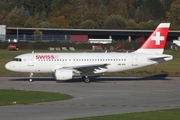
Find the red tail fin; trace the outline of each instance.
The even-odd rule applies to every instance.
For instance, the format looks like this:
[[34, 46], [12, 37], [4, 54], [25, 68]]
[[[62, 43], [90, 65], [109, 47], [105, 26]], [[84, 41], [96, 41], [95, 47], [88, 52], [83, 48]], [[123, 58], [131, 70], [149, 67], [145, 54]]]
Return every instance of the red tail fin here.
[[160, 53], [162, 54], [164, 49], [167, 37], [168, 32], [170, 25], [170, 23], [161, 23], [156, 29], [148, 38], [140, 48], [136, 51], [135, 52], [151, 53]]

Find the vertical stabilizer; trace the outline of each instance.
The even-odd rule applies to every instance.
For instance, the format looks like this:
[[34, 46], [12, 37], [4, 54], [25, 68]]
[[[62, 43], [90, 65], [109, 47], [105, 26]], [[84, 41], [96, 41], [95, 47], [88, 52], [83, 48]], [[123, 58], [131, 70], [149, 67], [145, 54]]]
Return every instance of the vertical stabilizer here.
[[140, 48], [133, 53], [145, 53], [149, 54], [147, 53], [153, 54], [153, 53], [157, 54], [161, 54], [163, 53], [167, 38], [168, 32], [170, 25], [170, 23], [160, 23], [159, 25], [148, 38]]

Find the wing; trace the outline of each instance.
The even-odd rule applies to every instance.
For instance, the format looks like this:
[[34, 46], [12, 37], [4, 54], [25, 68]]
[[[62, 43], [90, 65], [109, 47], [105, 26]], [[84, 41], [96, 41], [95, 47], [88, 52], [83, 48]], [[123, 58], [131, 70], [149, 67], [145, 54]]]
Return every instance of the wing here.
[[74, 66], [73, 68], [77, 70], [82, 72], [83, 73], [103, 73], [107, 71], [108, 70], [107, 67], [109, 64], [93, 64], [89, 65], [84, 65]]
[[108, 70], [107, 66], [110, 64], [92, 64], [88, 65], [84, 65], [72, 66], [68, 66], [60, 67], [60, 69], [72, 69], [74, 72], [79, 73], [89, 74], [92, 73], [103, 73], [107, 71]]

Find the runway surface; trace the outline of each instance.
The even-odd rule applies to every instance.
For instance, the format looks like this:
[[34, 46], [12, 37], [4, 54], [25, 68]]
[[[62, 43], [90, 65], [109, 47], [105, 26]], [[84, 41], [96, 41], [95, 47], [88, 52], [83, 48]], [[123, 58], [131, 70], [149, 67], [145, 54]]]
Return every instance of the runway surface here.
[[142, 78], [136, 77], [126, 77], [122, 78], [118, 77], [113, 77], [109, 78], [107, 77], [93, 78], [92, 82], [87, 84], [83, 82], [79, 79], [74, 79], [70, 81], [56, 83], [56, 81], [51, 78], [46, 77], [44, 78], [36, 78], [34, 82], [29, 83], [27, 78], [19, 77], [0, 77], [0, 89], [14, 89], [25, 90], [46, 91], [63, 93], [72, 95], [75, 98], [68, 100], [64, 101], [48, 102], [37, 103], [28, 105], [18, 105], [20, 104], [9, 106], [0, 106], [0, 120], [30, 120], [34, 119], [41, 120], [61, 120], [71, 118], [94, 116], [125, 113], [156, 110], [158, 111], [163, 109], [180, 108], [180, 77], [165, 77], [167, 78], [159, 77], [146, 77]]

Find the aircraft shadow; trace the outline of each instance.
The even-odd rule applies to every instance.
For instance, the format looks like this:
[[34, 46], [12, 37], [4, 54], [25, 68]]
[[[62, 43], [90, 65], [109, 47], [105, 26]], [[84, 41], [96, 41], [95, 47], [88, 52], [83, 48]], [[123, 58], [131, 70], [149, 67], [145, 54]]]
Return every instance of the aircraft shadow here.
[[[165, 78], [169, 75], [167, 74], [159, 74], [161, 75], [157, 75], [142, 77], [112, 77], [96, 76], [89, 76], [89, 78], [91, 81], [92, 82], [100, 82], [115, 81], [140, 81], [155, 80], [172, 80], [170, 79]], [[52, 77], [33, 77], [33, 81], [35, 82], [36, 81], [56, 81], [58, 83], [68, 83], [79, 82], [83, 82], [80, 77], [74, 78], [70, 80], [64, 81], [57, 81]], [[29, 78], [25, 78], [21, 77], [22, 78], [9, 79], [9, 81], [29, 81]]]

